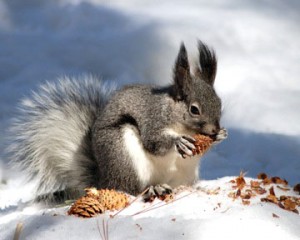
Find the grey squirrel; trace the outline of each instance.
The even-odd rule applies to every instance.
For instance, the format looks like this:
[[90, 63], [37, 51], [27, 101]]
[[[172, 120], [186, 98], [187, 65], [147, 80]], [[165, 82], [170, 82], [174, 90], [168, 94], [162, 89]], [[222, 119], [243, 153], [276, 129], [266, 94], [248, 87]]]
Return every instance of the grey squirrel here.
[[194, 73], [191, 73], [186, 48], [182, 42], [174, 67], [173, 83], [165, 87], [160, 87], [144, 85], [130, 85], [119, 89], [90, 76], [79, 79], [62, 78], [58, 83], [47, 83], [41, 87], [39, 92], [35, 92], [32, 97], [22, 100], [21, 111], [12, 128], [12, 142], [10, 149], [13, 162], [28, 172], [31, 179], [37, 179], [38, 185], [36, 196], [38, 200], [54, 201], [78, 197], [84, 188], [93, 186], [97, 188], [112, 188], [136, 195], [140, 193], [149, 186], [160, 186], [162, 189], [182, 185], [192, 185], [198, 178], [199, 156], [191, 156], [195, 140], [191, 137], [196, 133], [201, 133], [213, 137], [216, 144], [227, 137], [227, 131], [220, 127], [221, 107], [221, 101], [213, 88], [217, 67], [217, 61], [214, 51], [209, 49], [205, 44], [199, 41], [198, 45], [199, 53], [199, 63]]

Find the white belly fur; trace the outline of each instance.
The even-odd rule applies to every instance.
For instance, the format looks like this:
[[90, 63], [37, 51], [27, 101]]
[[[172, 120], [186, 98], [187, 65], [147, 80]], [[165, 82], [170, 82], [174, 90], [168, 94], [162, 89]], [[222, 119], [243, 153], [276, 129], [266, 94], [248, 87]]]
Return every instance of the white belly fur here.
[[141, 182], [144, 187], [151, 185], [161, 184], [166, 183], [172, 187], [176, 187], [180, 185], [190, 185], [194, 183], [198, 178], [198, 167], [200, 158], [199, 156], [193, 157], [188, 157], [184, 159], [180, 156], [174, 147], [168, 154], [162, 157], [151, 154], [145, 150], [136, 132], [133, 128], [129, 126], [125, 126], [123, 130], [123, 140], [127, 151], [130, 157], [131, 157], [132, 163]]

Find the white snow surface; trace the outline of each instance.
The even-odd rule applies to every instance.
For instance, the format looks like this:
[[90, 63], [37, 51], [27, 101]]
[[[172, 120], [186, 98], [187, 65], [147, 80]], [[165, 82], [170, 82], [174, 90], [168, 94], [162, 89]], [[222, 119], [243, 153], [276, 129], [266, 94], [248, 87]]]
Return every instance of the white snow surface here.
[[[286, 239], [293, 240], [299, 239], [300, 234], [299, 221], [299, 215], [295, 213], [286, 211], [271, 203], [262, 203], [260, 199], [262, 195], [251, 198], [251, 205], [242, 205], [241, 199], [233, 199], [228, 197], [229, 193], [234, 191], [230, 182], [233, 178], [225, 177], [217, 180], [203, 181], [192, 188], [186, 189], [176, 195], [175, 200], [167, 203], [156, 199], [153, 203], [145, 203], [139, 198], [126, 208], [118, 213], [110, 212], [91, 218], [81, 218], [67, 215], [68, 207], [46, 209], [39, 206], [20, 206], [15, 209], [7, 209], [7, 213], [0, 217], [0, 230], [4, 239], [12, 239], [17, 225], [22, 224], [21, 239], [142, 239], [230, 239], [234, 240], [245, 239], [270, 239], [279, 240]], [[280, 190], [273, 184], [276, 195], [286, 195], [295, 196], [295, 192], [291, 191], [287, 192]], [[246, 183], [250, 184], [251, 178], [246, 178]], [[106, 238], [102, 236], [106, 230]]]
[[[102, 226], [102, 219], [108, 219], [108, 214], [90, 219], [80, 219], [66, 215], [67, 207], [49, 209], [26, 203], [33, 198], [34, 183], [27, 184], [23, 174], [9, 168], [8, 159], [4, 152], [8, 128], [19, 100], [26, 96], [40, 84], [64, 75], [75, 76], [90, 74], [122, 84], [138, 82], [143, 83], [168, 84], [172, 79], [172, 69], [181, 41], [186, 44], [191, 62], [196, 61], [197, 53], [196, 48], [197, 38], [214, 48], [218, 56], [218, 71], [215, 87], [223, 101], [224, 108], [222, 124], [229, 132], [229, 138], [206, 154], [202, 161], [200, 187], [211, 189], [222, 187], [219, 195], [210, 195], [200, 191], [167, 205], [136, 216], [130, 216], [145, 207], [141, 202], [136, 202], [116, 217], [108, 221], [110, 239], [264, 239], [300, 239], [300, 215], [280, 209], [271, 203], [261, 203], [258, 199], [247, 206], [228, 198], [230, 176], [238, 175], [241, 170], [247, 172], [246, 176], [254, 178], [258, 172], [265, 172], [272, 176], [279, 176], [288, 180], [291, 186], [300, 182], [300, 87], [299, 83], [300, 69], [300, 2], [296, 0], [248, 0], [244, 1], [230, 0], [226, 1], [218, 0], [161, 1], [153, 0], [135, 1], [113, 0], [109, 1], [95, 0], [55, 0], [51, 1], [31, 0], [0, 0], [0, 190], [0, 239], [12, 239], [17, 223], [22, 221], [21, 239], [102, 239], [97, 226]], [[280, 217], [274, 218], [273, 213]]]

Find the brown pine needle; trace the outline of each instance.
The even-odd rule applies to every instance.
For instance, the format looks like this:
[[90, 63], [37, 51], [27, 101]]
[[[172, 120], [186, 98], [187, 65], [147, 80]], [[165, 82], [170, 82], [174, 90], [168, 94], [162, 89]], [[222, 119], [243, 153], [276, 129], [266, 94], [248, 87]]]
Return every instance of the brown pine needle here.
[[102, 240], [104, 240], [104, 235], [103, 237], [102, 232], [99, 225], [99, 223], [97, 220], [97, 228], [99, 233]]
[[107, 237], [109, 237], [108, 232], [108, 223], [109, 219], [105, 220], [106, 219], [102, 219], [102, 228], [101, 230], [100, 225], [98, 221], [97, 220], [97, 225], [98, 231], [102, 240], [106, 240], [110, 239]]
[[103, 227], [104, 235], [105, 235], [105, 239], [108, 240], [108, 220], [106, 221], [103, 219], [102, 223]]
[[188, 196], [196, 192], [196, 190], [193, 191], [176, 199], [172, 200], [168, 202], [163, 202], [165, 201], [159, 202], [157, 203], [136, 213], [130, 216], [136, 216], [136, 215], [144, 213], [158, 208], [162, 207], [179, 200]]
[[20, 238], [21, 231], [23, 230], [23, 223], [19, 222], [16, 227], [14, 235], [13, 240], [19, 240]]
[[142, 196], [149, 190], [149, 187], [147, 188], [141, 193], [137, 196], [125, 207], [118, 211], [113, 215], [110, 217], [113, 218], [119, 214], [120, 213], [127, 208], [136, 201]]

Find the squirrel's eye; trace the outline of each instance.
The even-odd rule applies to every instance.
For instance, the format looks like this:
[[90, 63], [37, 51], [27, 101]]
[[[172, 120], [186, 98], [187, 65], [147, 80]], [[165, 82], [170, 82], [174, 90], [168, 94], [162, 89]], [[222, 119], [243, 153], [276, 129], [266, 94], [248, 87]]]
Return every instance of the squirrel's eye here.
[[198, 106], [193, 104], [193, 105], [190, 106], [190, 111], [192, 115], [200, 115], [200, 110]]

